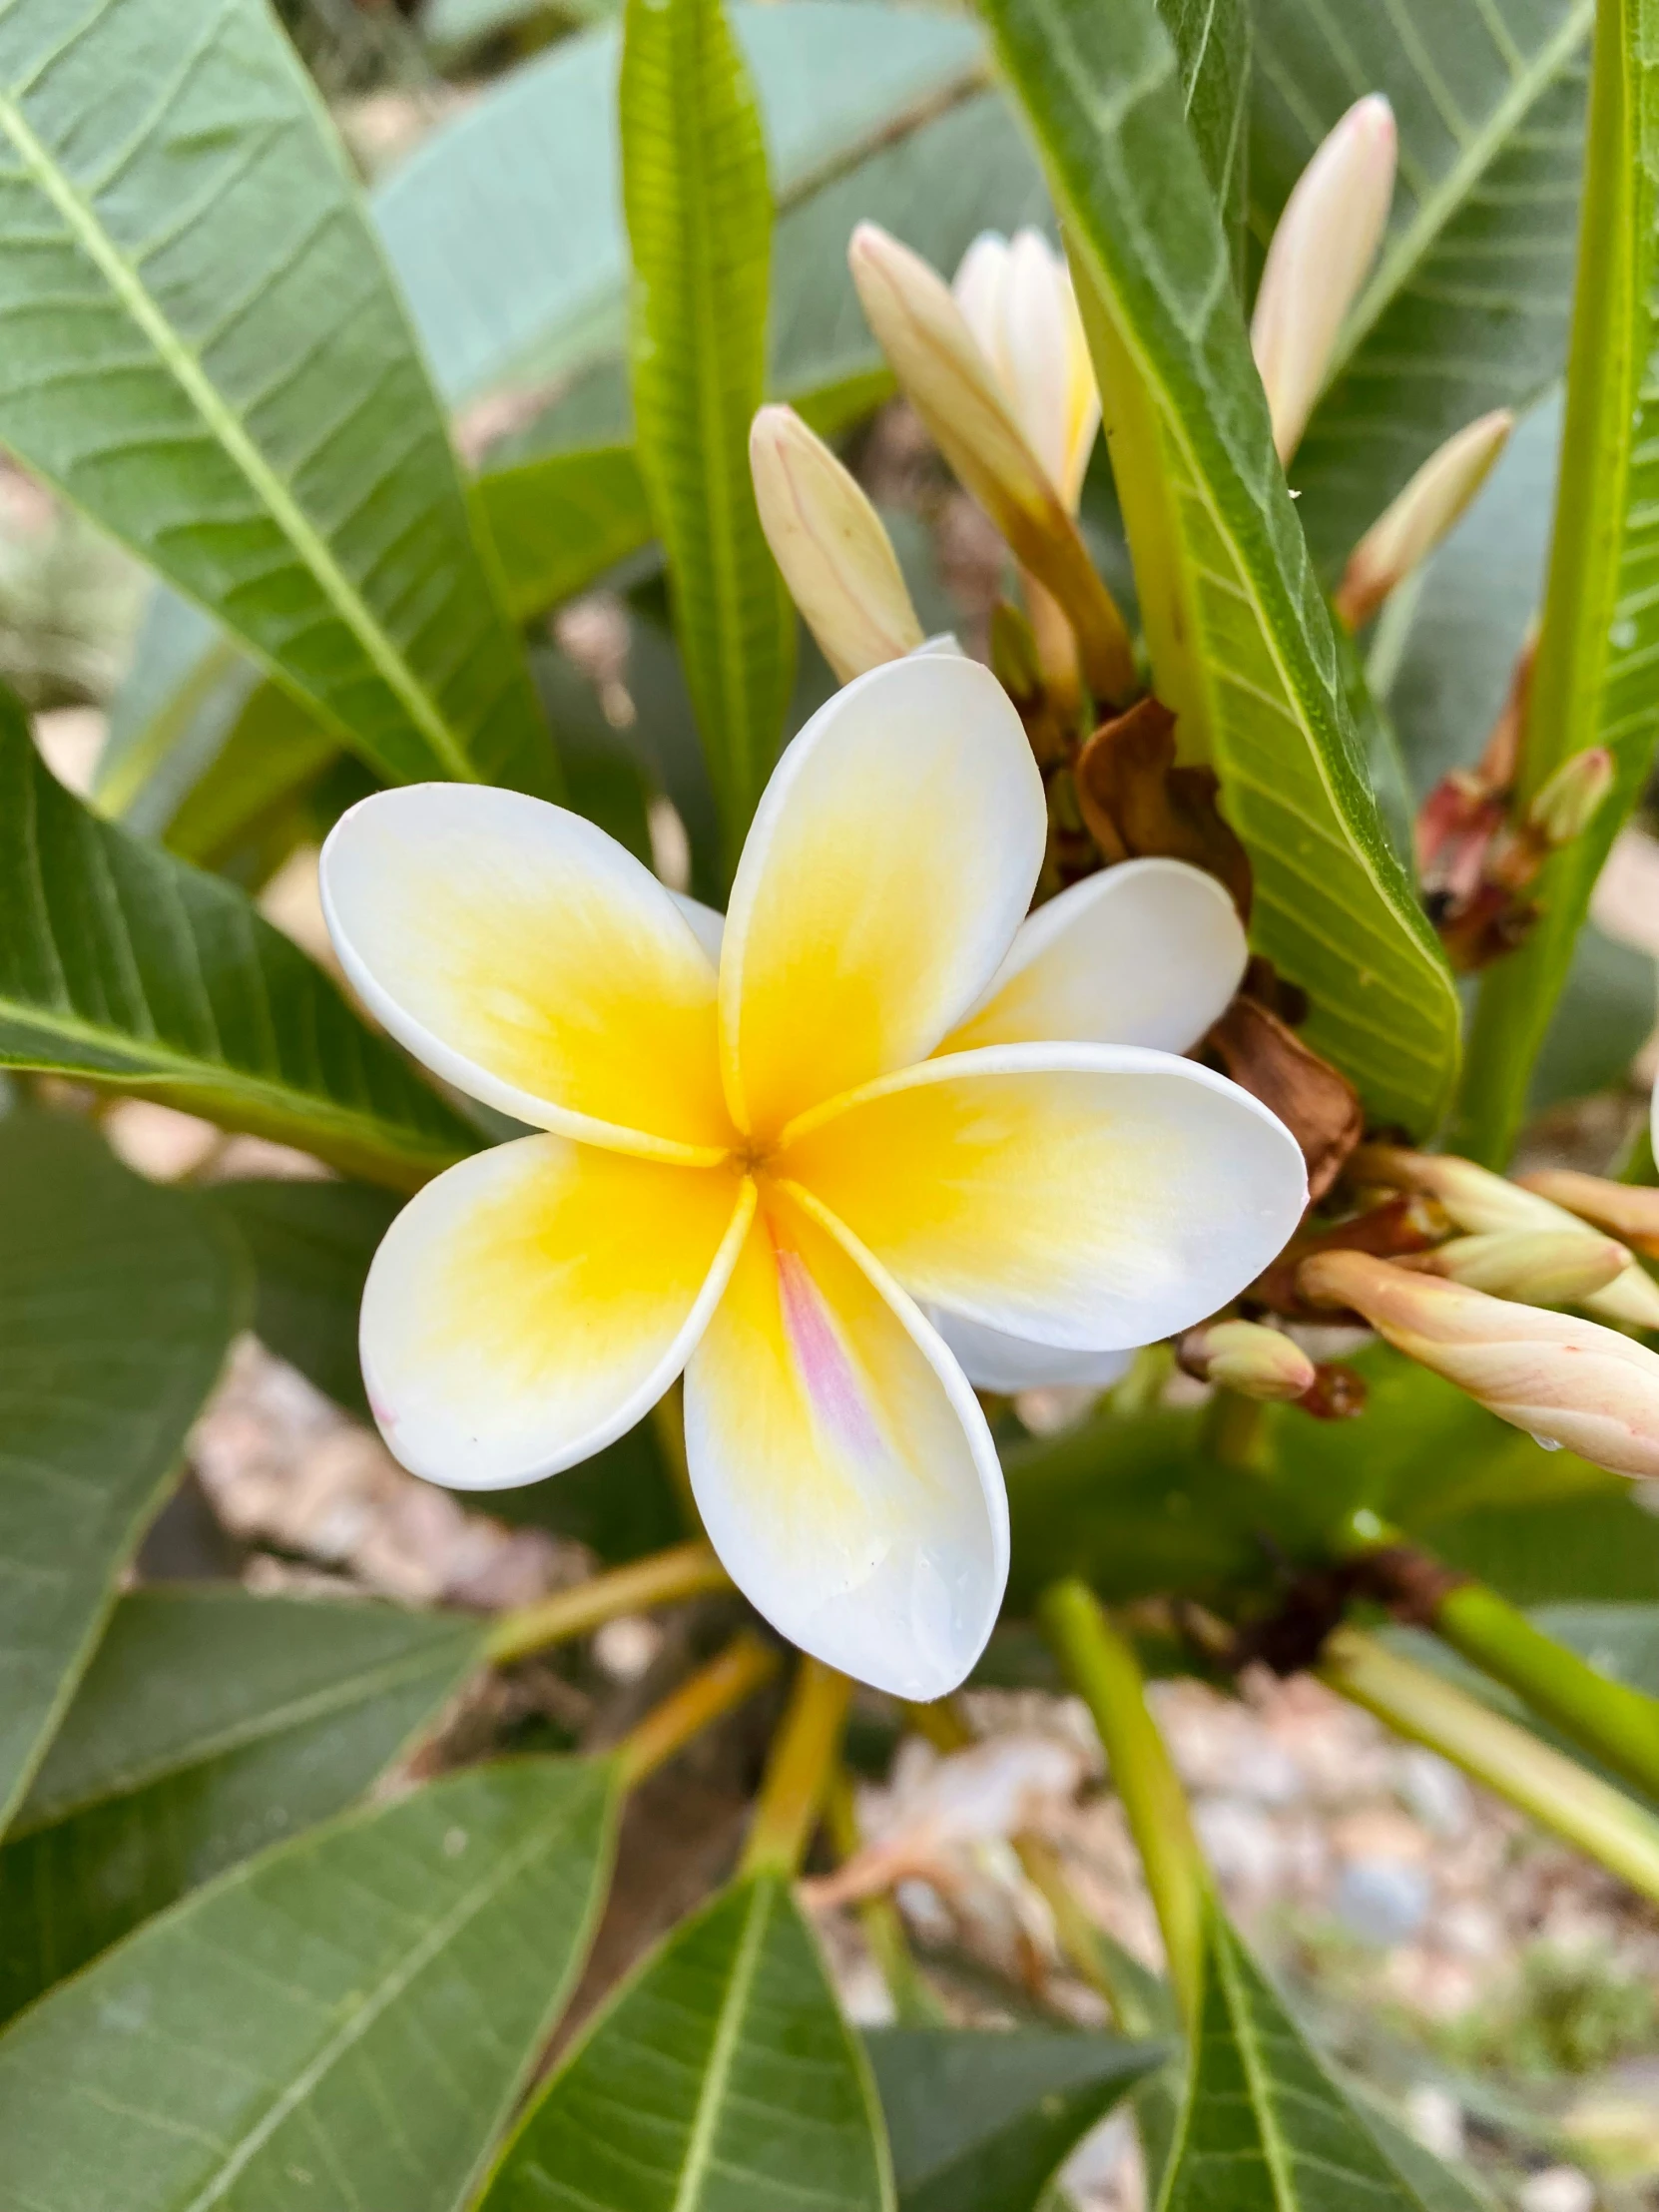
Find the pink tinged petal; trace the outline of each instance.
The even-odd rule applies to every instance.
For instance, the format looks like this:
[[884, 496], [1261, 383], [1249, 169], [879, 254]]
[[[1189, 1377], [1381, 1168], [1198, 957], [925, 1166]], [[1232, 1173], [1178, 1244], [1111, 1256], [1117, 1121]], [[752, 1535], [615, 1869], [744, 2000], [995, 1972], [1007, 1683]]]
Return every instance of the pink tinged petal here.
[[530, 1123], [624, 1150], [689, 1161], [718, 1159], [733, 1141], [718, 1074], [716, 967], [669, 891], [620, 845], [584, 819], [514, 792], [446, 783], [378, 793], [343, 815], [324, 845], [320, 873], [324, 915], [347, 977], [371, 1013], [427, 1067], [472, 1096]]
[[1061, 1348], [1021, 1339], [934, 1306], [927, 1316], [971, 1382], [979, 1389], [1010, 1394], [1029, 1389], [1069, 1386], [1107, 1388], [1121, 1379], [1134, 1359], [1134, 1350], [1082, 1351]]
[[1063, 1043], [1002, 1045], [931, 1060], [830, 1105], [787, 1132], [777, 1171], [808, 1187], [920, 1303], [1029, 1341], [1086, 1353], [1138, 1347], [1204, 1320], [1248, 1285], [1286, 1244], [1307, 1202], [1306, 1168], [1293, 1135], [1266, 1107], [1226, 1079], [1191, 1062], [1135, 1048]]
[[411, 1472], [459, 1489], [494, 1489], [533, 1481], [590, 1456], [640, 1419], [678, 1375], [726, 1286], [754, 1208], [754, 1184], [729, 1167], [687, 1167], [539, 1134], [476, 1154], [427, 1185], [394, 1221], [370, 1268], [361, 1315], [361, 1355], [369, 1402], [390, 1450]]
[[1194, 1046], [1233, 999], [1249, 958], [1247, 939], [1230, 894], [1214, 877], [1177, 859], [1133, 859], [1086, 878], [1044, 904], [1024, 922], [982, 1005], [945, 1041], [944, 1052], [1011, 1042], [1071, 1041], [1134, 1045], [1180, 1054]]
[[951, 653], [917, 653], [858, 677], [823, 707], [788, 748], [764, 796], [737, 872], [722, 950], [720, 996], [722, 1066], [728, 1101], [739, 1126], [764, 1142], [804, 1108], [926, 1055], [980, 997], [1010, 946], [1037, 879], [1047, 832], [1042, 783], [1018, 716], [989, 670]]
[[994, 1625], [1007, 1570], [1007, 1518], [1000, 1471], [984, 1419], [963, 1377], [922, 1317], [835, 1226], [774, 1187], [686, 1374], [686, 1432], [692, 1485], [710, 1538], [740, 1589], [783, 1634], [828, 1664], [895, 1695], [926, 1699], [943, 1694], [965, 1678]]

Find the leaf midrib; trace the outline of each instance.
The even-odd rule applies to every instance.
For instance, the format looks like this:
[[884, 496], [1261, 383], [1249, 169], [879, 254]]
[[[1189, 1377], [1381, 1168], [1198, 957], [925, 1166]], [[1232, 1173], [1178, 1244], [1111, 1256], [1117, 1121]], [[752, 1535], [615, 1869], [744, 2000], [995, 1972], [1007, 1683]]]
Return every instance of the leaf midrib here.
[[703, 2183], [712, 2158], [717, 2127], [736, 2053], [737, 2045], [759, 1967], [760, 1952], [774, 1904], [774, 1887], [768, 1878], [757, 1880], [726, 1993], [723, 2000], [672, 2206], [672, 2212], [699, 2212]]
[[1508, 90], [1473, 137], [1467, 141], [1438, 185], [1419, 202], [1416, 215], [1385, 253], [1340, 335], [1322, 386], [1321, 398], [1333, 389], [1381, 318], [1435, 248], [1454, 211], [1467, 200], [1494, 161], [1504, 153], [1510, 133], [1545, 94], [1587, 36], [1594, 20], [1595, 0], [1579, 0], [1549, 40], [1535, 52], [1524, 72], [1512, 77]]
[[[478, 781], [478, 774], [435, 701], [413, 675], [317, 532], [204, 370], [200, 360], [170, 323], [91, 209], [54, 162], [9, 92], [0, 92], [0, 121], [37, 185], [58, 212], [225, 452], [241, 470], [324, 594], [451, 776], [460, 781]], [[324, 702], [307, 700], [343, 729]]]

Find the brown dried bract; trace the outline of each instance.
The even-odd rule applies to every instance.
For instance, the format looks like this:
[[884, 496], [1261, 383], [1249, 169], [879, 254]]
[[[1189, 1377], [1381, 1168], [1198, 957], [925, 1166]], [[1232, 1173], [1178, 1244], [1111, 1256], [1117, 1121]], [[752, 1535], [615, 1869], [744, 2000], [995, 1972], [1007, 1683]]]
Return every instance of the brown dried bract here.
[[1334, 1182], [1364, 1133], [1364, 1114], [1357, 1092], [1344, 1076], [1311, 1049], [1277, 1016], [1253, 999], [1240, 996], [1207, 1034], [1204, 1048], [1221, 1062], [1228, 1076], [1274, 1111], [1298, 1139], [1308, 1168], [1311, 1202], [1317, 1202]]
[[1147, 697], [1123, 714], [1101, 725], [1083, 745], [1074, 770], [1077, 801], [1086, 825], [1108, 862], [1149, 855], [1181, 858], [1219, 878], [1232, 894], [1242, 917], [1248, 921], [1253, 889], [1250, 863], [1242, 843], [1218, 811], [1218, 779], [1208, 768], [1176, 766], [1175, 717], [1155, 698]]
[[1300, 1319], [1330, 1318], [1301, 1298], [1295, 1281], [1302, 1263], [1321, 1252], [1350, 1249], [1388, 1259], [1422, 1252], [1445, 1237], [1451, 1225], [1436, 1204], [1417, 1195], [1402, 1194], [1331, 1228], [1299, 1236], [1251, 1288], [1248, 1298], [1282, 1315]]

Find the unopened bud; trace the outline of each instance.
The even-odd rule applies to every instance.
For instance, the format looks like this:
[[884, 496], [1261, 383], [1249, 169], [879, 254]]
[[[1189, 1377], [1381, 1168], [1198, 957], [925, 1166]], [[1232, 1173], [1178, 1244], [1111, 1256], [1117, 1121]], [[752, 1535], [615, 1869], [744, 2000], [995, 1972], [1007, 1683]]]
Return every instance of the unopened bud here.
[[1385, 226], [1392, 195], [1396, 157], [1396, 131], [1387, 99], [1375, 93], [1355, 103], [1322, 143], [1292, 191], [1270, 244], [1252, 322], [1252, 345], [1270, 404], [1276, 448], [1285, 464], [1294, 454], [1322, 386], [1340, 329], [1372, 267]]
[[1577, 1231], [1519, 1230], [1461, 1237], [1403, 1263], [1409, 1267], [1500, 1297], [1549, 1306], [1577, 1304], [1616, 1280], [1630, 1264], [1630, 1253], [1614, 1240]]
[[1183, 1338], [1178, 1357], [1183, 1368], [1200, 1379], [1258, 1399], [1293, 1400], [1304, 1396], [1318, 1379], [1314, 1361], [1288, 1337], [1273, 1328], [1244, 1321], [1228, 1321], [1196, 1329]]
[[1010, 241], [987, 231], [974, 240], [958, 269], [952, 290], [968, 326], [998, 380], [1027, 441], [1070, 512], [1075, 513], [1101, 414], [1100, 399], [1070, 274], [1064, 261], [1038, 232], [1026, 227]]
[[1458, 1385], [1498, 1416], [1550, 1444], [1565, 1446], [1611, 1471], [1638, 1477], [1659, 1476], [1659, 1357], [1615, 1332], [1590, 1322], [1510, 1302], [1349, 1251], [1319, 1255], [1302, 1266], [1298, 1286], [1312, 1303], [1358, 1312], [1392, 1346]]
[[751, 429], [750, 458], [761, 522], [790, 593], [840, 682], [908, 653], [922, 642], [922, 631], [890, 541], [870, 501], [832, 452], [788, 406], [773, 404], [759, 409]]
[[1085, 673], [1098, 701], [1121, 702], [1135, 686], [1133, 651], [1121, 614], [1095, 569], [1060, 493], [1024, 433], [998, 377], [978, 343], [948, 285], [926, 263], [872, 223], [856, 227], [848, 249], [849, 268], [868, 321], [899, 383], [955, 475], [992, 518], [1019, 561], [1053, 593], [1075, 632]]
[[1509, 409], [1497, 409], [1475, 420], [1441, 445], [1425, 462], [1355, 547], [1334, 601], [1336, 612], [1349, 630], [1357, 631], [1374, 616], [1397, 585], [1438, 545], [1459, 518], [1504, 449], [1515, 420]]
[[1609, 750], [1598, 746], [1584, 749], [1561, 765], [1535, 795], [1527, 812], [1527, 826], [1550, 850], [1570, 843], [1585, 830], [1610, 794], [1614, 779], [1614, 764]]
[[1570, 1170], [1540, 1170], [1518, 1179], [1528, 1191], [1615, 1235], [1636, 1249], [1659, 1258], [1659, 1189], [1616, 1182]]
[[[1425, 1155], [1396, 1147], [1368, 1144], [1354, 1154], [1350, 1168], [1357, 1178], [1424, 1192], [1436, 1198], [1456, 1227], [1480, 1235], [1508, 1232], [1549, 1232], [1591, 1235], [1575, 1217], [1541, 1196], [1456, 1155]], [[1581, 1303], [1590, 1311], [1610, 1321], [1642, 1329], [1659, 1329], [1659, 1288], [1633, 1259], [1609, 1284], [1582, 1297]]]

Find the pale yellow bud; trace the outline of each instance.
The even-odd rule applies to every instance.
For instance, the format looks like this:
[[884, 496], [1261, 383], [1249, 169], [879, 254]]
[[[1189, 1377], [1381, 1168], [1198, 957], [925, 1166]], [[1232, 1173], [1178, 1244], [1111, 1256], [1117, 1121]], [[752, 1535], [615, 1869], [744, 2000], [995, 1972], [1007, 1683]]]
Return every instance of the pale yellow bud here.
[[1036, 230], [1026, 228], [1009, 241], [994, 233], [983, 233], [973, 242], [959, 267], [951, 288], [969, 328], [1000, 383], [1026, 439], [1070, 512], [1075, 513], [1101, 414], [1100, 399], [1070, 274], [1063, 259]]
[[1298, 1288], [1312, 1303], [1355, 1310], [1394, 1347], [1449, 1380], [1501, 1417], [1549, 1444], [1565, 1446], [1611, 1471], [1638, 1477], [1659, 1476], [1659, 1357], [1615, 1332], [1586, 1321], [1503, 1300], [1352, 1252], [1316, 1255], [1299, 1270]]
[[1228, 1321], [1191, 1331], [1180, 1346], [1180, 1362], [1189, 1372], [1216, 1384], [1255, 1398], [1291, 1400], [1304, 1396], [1317, 1381], [1316, 1365], [1303, 1350], [1279, 1330], [1245, 1321]]
[[[1391, 1146], [1371, 1145], [1358, 1148], [1349, 1165], [1356, 1177], [1424, 1192], [1436, 1198], [1457, 1228], [1479, 1235], [1507, 1232], [1545, 1232], [1590, 1234], [1574, 1216], [1537, 1194], [1456, 1155], [1426, 1155]], [[1659, 1288], [1633, 1260], [1603, 1289], [1585, 1294], [1580, 1303], [1605, 1319], [1642, 1329], [1659, 1329]]]
[[1614, 1240], [1577, 1231], [1523, 1230], [1459, 1237], [1404, 1264], [1494, 1296], [1550, 1306], [1576, 1304], [1615, 1281], [1630, 1264], [1630, 1253]]
[[1322, 386], [1341, 327], [1372, 267], [1385, 227], [1392, 194], [1396, 157], [1396, 134], [1391, 108], [1382, 94], [1362, 98], [1345, 114], [1314, 155], [1291, 194], [1270, 245], [1252, 322], [1252, 345], [1269, 401], [1277, 450], [1286, 464], [1295, 452]]
[[1459, 518], [1501, 454], [1513, 427], [1514, 415], [1507, 409], [1497, 409], [1477, 419], [1444, 443], [1427, 459], [1355, 548], [1335, 599], [1336, 612], [1350, 630], [1357, 630], [1373, 617], [1396, 586], [1437, 546]]
[[1525, 1189], [1610, 1232], [1650, 1255], [1659, 1256], [1659, 1189], [1620, 1183], [1570, 1170], [1541, 1170], [1519, 1178]]
[[922, 642], [922, 631], [890, 541], [865, 493], [825, 443], [786, 405], [767, 405], [756, 414], [750, 437], [751, 466], [762, 525], [790, 592], [838, 679], [843, 683], [873, 667], [902, 657]]
[[981, 349], [948, 285], [926, 263], [875, 225], [863, 223], [853, 233], [847, 259], [866, 317], [899, 383], [957, 478], [990, 515], [1020, 562], [1055, 596], [1075, 632], [1085, 673], [1098, 701], [1120, 704], [1131, 695], [1135, 682], [1133, 651], [1120, 613], [1092, 564], [1063, 498], [1029, 442], [995, 370]]
[[1570, 758], [1559, 767], [1536, 794], [1527, 812], [1527, 824], [1551, 849], [1565, 846], [1585, 830], [1608, 797], [1615, 777], [1611, 753], [1603, 747], [1589, 747]]

